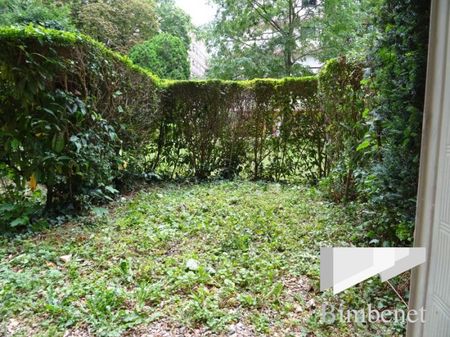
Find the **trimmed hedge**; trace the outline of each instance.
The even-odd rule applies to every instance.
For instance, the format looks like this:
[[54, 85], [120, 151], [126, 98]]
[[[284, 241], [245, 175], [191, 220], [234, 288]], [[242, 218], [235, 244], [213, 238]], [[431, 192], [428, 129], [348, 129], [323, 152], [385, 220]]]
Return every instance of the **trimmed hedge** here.
[[2, 146], [0, 150], [1, 170], [14, 182], [17, 189], [24, 190], [27, 182], [37, 181], [47, 187], [47, 208], [66, 206], [78, 209], [90, 201], [109, 199], [115, 192], [115, 180], [121, 177], [127, 158], [123, 156], [124, 150], [131, 156], [138, 157], [142, 155], [142, 151], [134, 145], [145, 142], [148, 130], [154, 129], [158, 120], [159, 80], [148, 72], [135, 66], [126, 58], [107, 49], [101, 44], [86, 36], [29, 26], [23, 29], [10, 28], [0, 29], [0, 76], [3, 83], [0, 110], [0, 142]]
[[309, 155], [313, 152], [321, 150], [316, 148], [312, 138], [316, 137], [322, 127], [311, 123], [317, 113], [316, 106], [317, 78], [311, 77], [275, 80], [265, 79], [239, 82], [225, 81], [190, 81], [172, 82], [165, 85], [161, 101], [161, 105], [165, 120], [160, 133], [162, 146], [157, 153], [154, 168], [158, 167], [161, 156], [167, 160], [163, 165], [159, 165], [163, 174], [192, 175], [203, 178], [214, 174], [229, 177], [239, 173], [256, 178], [278, 179], [309, 174], [314, 175], [321, 174], [321, 164]]
[[[3, 145], [0, 151], [0, 170], [14, 181], [16, 189], [25, 190], [27, 180], [32, 189], [35, 181], [48, 187], [47, 206], [66, 204], [78, 208], [97, 199], [109, 198], [128, 176], [148, 176], [152, 173], [171, 178], [195, 176], [202, 179], [213, 176], [231, 177], [237, 175], [259, 179], [305, 179], [317, 181], [327, 175], [335, 163], [330, 161], [335, 158], [327, 152], [331, 141], [335, 144], [343, 141], [344, 135], [329, 133], [335, 123], [341, 123], [341, 115], [348, 112], [344, 109], [332, 114], [321, 103], [328, 92], [319, 86], [317, 77], [291, 78], [277, 80], [267, 79], [248, 81], [163, 81], [147, 71], [132, 64], [129, 59], [107, 49], [100, 43], [86, 36], [29, 26], [23, 29], [15, 28], [0, 29], [0, 76], [2, 81], [0, 95], [0, 140]], [[335, 70], [337, 84], [342, 69], [351, 66], [341, 60]], [[360, 79], [361, 66], [354, 69], [356, 81]], [[347, 122], [354, 122], [353, 118], [343, 118]]]
[[325, 177], [321, 182], [326, 187], [327, 195], [336, 201], [356, 199], [357, 182], [355, 176], [361, 167], [363, 156], [362, 149], [368, 144], [361, 143], [367, 130], [367, 125], [363, 114], [367, 114], [364, 98], [366, 89], [362, 89], [363, 71], [363, 64], [356, 62], [349, 62], [344, 58], [331, 60], [324, 66], [319, 74], [319, 91], [320, 109], [325, 115], [327, 146], [325, 152], [326, 158]]

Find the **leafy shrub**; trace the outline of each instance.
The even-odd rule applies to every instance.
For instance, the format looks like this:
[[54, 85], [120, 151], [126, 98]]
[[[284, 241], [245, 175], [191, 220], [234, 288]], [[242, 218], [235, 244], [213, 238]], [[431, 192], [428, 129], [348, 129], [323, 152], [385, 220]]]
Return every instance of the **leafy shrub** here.
[[175, 36], [166, 33], [162, 33], [139, 45], [134, 46], [130, 52], [130, 57], [133, 62], [138, 65], [148, 69], [157, 75], [162, 78], [182, 80], [189, 78], [190, 72], [190, 66], [188, 58], [188, 54], [185, 45], [181, 39]]
[[[9, 229], [15, 229], [32, 226], [35, 228], [41, 226], [45, 226], [47, 223], [43, 215], [41, 202], [42, 203], [41, 191], [37, 191], [28, 194], [19, 193], [12, 189], [9, 189], [0, 195], [0, 231], [5, 231]], [[3, 183], [3, 189], [5, 186]]]
[[[63, 209], [79, 211], [88, 205], [108, 200], [116, 193], [115, 182], [122, 177], [125, 164], [124, 148], [131, 150], [147, 136], [146, 132], [139, 132], [139, 128], [148, 126], [147, 122], [156, 112], [156, 81], [151, 75], [135, 67], [126, 59], [107, 50], [100, 44], [84, 36], [32, 27], [21, 29], [4, 29], [0, 31], [0, 38], [4, 47], [0, 52], [1, 101], [0, 112], [0, 140], [3, 145], [0, 151], [1, 162], [18, 192], [25, 195], [28, 181], [34, 181], [32, 190], [36, 189], [38, 184], [45, 186], [47, 210]], [[134, 92], [138, 96], [131, 100]]]
[[85, 2], [84, 5], [73, 8], [79, 12], [75, 15], [77, 26], [80, 31], [104, 43], [109, 47], [115, 50], [125, 53], [129, 51], [131, 47], [137, 44], [149, 39], [157, 33], [158, 29], [158, 25], [153, 1], [141, 0], [129, 0], [125, 1], [119, 0], [100, 0]]
[[363, 93], [361, 82], [363, 78], [363, 67], [361, 63], [342, 58], [328, 61], [319, 75], [319, 96], [326, 126], [325, 145], [326, 149], [324, 152], [326, 164], [325, 163], [326, 178], [321, 182], [328, 194], [333, 200], [337, 201], [354, 199], [356, 195], [356, 174], [360, 166], [362, 155], [358, 149], [366, 129], [364, 122], [364, 106]]
[[115, 163], [120, 147], [114, 128], [94, 112], [89, 113], [85, 105], [82, 101], [68, 93], [60, 90], [40, 92], [33, 98], [32, 104], [40, 104], [31, 110], [21, 93], [16, 91], [17, 100], [8, 102], [14, 106], [10, 108], [15, 114], [1, 114], [2, 118], [3, 131], [1, 138], [4, 146], [2, 155], [15, 171], [13, 176], [16, 186], [24, 186], [24, 181], [32, 178], [47, 187], [47, 208], [53, 208], [54, 201], [63, 206], [66, 202], [76, 201], [72, 206], [77, 208], [83, 204], [83, 200], [103, 199], [105, 191], [101, 188], [111, 185]]
[[5, 0], [0, 2], [0, 25], [24, 25], [33, 24], [55, 29], [66, 30], [72, 30], [73, 26], [70, 19], [70, 7], [60, 4], [55, 4], [51, 2], [39, 0]]
[[372, 55], [371, 66], [373, 74], [371, 82], [372, 97], [369, 103], [370, 111], [367, 122], [371, 127], [367, 136], [367, 141], [371, 146], [366, 148], [366, 158], [370, 163], [366, 169], [363, 181], [360, 186], [361, 194], [367, 198], [369, 207], [368, 228], [369, 236], [387, 244], [411, 244], [414, 225], [418, 176], [420, 147], [425, 84], [430, 1], [414, 0], [389, 0], [383, 5], [378, 24], [382, 32], [382, 37]]

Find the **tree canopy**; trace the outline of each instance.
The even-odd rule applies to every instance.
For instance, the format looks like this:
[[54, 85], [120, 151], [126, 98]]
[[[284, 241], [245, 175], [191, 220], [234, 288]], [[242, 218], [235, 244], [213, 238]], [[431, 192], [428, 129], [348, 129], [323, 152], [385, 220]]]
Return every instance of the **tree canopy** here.
[[219, 9], [215, 19], [209, 30], [209, 46], [215, 52], [211, 62], [210, 77], [233, 79], [263, 77], [299, 76], [309, 72], [301, 63], [308, 57], [313, 57], [322, 61], [338, 56], [351, 50], [361, 41], [358, 37], [366, 35], [370, 29], [369, 20], [371, 12], [367, 12], [380, 0], [364, 0], [360, 1], [346, 0], [329, 0], [325, 1], [309, 0], [213, 0]]
[[158, 24], [155, 11], [154, 2], [147, 0], [129, 0], [125, 1], [115, 0], [110, 1], [89, 2], [81, 7], [77, 20], [77, 25], [81, 31], [103, 42], [108, 46], [122, 52], [126, 52], [134, 45], [149, 39], [157, 33], [158, 29]]
[[31, 23], [43, 26], [49, 28], [70, 30], [74, 28], [71, 22], [70, 13], [70, 7], [61, 3], [50, 1], [36, 0], [32, 1], [28, 0], [0, 0], [0, 25], [27, 25]]
[[166, 33], [162, 33], [149, 40], [132, 48], [129, 55], [133, 62], [148, 69], [157, 75], [162, 78], [183, 80], [181, 79], [188, 79], [190, 74], [190, 65], [188, 59], [188, 53], [185, 46], [184, 41], [177, 37]]
[[170, 34], [177, 37], [181, 39], [185, 45], [188, 50], [191, 42], [191, 37], [190, 35], [194, 28], [191, 22], [190, 16], [175, 4], [174, 0], [159, 0], [157, 4], [156, 11], [158, 17], [159, 27], [161, 32]]

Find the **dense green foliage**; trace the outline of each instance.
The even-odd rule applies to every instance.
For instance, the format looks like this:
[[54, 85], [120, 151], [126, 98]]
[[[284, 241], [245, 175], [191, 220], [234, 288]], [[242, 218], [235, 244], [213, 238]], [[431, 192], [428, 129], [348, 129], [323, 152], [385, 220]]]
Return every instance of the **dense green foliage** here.
[[[17, 336], [160, 336], [169, 331], [174, 335], [185, 336], [187, 332], [196, 331], [200, 335], [229, 335], [231, 331], [238, 331], [238, 336], [305, 336], [313, 334], [320, 337], [349, 336], [400, 336], [401, 325], [379, 323], [355, 324], [340, 322], [329, 325], [320, 320], [322, 303], [356, 309], [366, 308], [368, 303], [377, 308], [406, 309], [388, 285], [375, 278], [335, 296], [330, 292], [319, 292], [319, 246], [347, 246], [354, 239], [353, 216], [358, 213], [355, 207], [342, 207], [324, 200], [316, 190], [294, 185], [242, 182], [237, 181], [187, 185], [165, 184], [154, 186], [125, 202], [114, 203], [106, 221], [97, 220], [94, 224], [70, 224], [46, 230], [37, 236], [18, 236], [14, 238], [0, 238], [0, 300], [1, 332], [7, 328]], [[392, 282], [403, 295], [408, 278], [396, 278]]]
[[282, 0], [243, 1], [239, 0], [213, 0], [219, 9], [215, 20], [211, 25], [208, 38], [213, 54], [208, 76], [212, 78], [237, 79], [249, 79], [257, 77], [268, 77], [301, 76], [311, 71], [304, 63], [308, 57], [323, 61], [350, 54], [354, 57], [364, 58], [364, 54], [377, 32], [372, 24], [373, 18], [382, 0], [328, 0], [324, 1]]
[[193, 33], [194, 28], [191, 22], [191, 17], [183, 11], [183, 10], [176, 6], [174, 0], [158, 0], [157, 2], [156, 13], [158, 17], [159, 28], [162, 33], [166, 33], [180, 38], [183, 42], [187, 50], [189, 49], [191, 41], [191, 36], [189, 35]]
[[[161, 103], [163, 114], [166, 119], [160, 132], [159, 146], [156, 155], [154, 167], [159, 167], [161, 174], [184, 175], [188, 172], [202, 178], [212, 175], [231, 177], [238, 174], [256, 179], [281, 180], [296, 179], [315, 183], [327, 176], [356, 149], [359, 143], [357, 136], [361, 133], [356, 126], [362, 120], [360, 92], [360, 81], [362, 77], [362, 66], [356, 63], [352, 64], [343, 59], [329, 63], [318, 77], [288, 78], [278, 80], [260, 79], [239, 82], [225, 81], [206, 81], [176, 82], [167, 85]], [[345, 173], [351, 180], [348, 190], [353, 190], [353, 169], [356, 160], [348, 159], [348, 168]], [[340, 98], [340, 109], [335, 111], [336, 96]], [[341, 199], [350, 194], [345, 192]]]
[[[1, 162], [17, 189], [25, 193], [25, 181], [33, 180], [46, 187], [48, 209], [54, 204], [66, 204], [76, 209], [100, 199], [107, 197], [131, 177], [147, 178], [155, 174], [167, 177], [195, 177], [203, 179], [212, 176], [230, 177], [239, 174], [249, 177], [278, 180], [299, 179], [316, 182], [327, 175], [338, 162], [329, 154], [330, 143], [337, 147], [348, 135], [339, 135], [337, 124], [353, 123], [356, 119], [354, 110], [342, 110], [339, 116], [334, 116], [321, 107], [318, 94], [324, 99], [337, 89], [326, 89], [332, 81], [324, 82], [318, 87], [317, 78], [313, 77], [237, 82], [217, 81], [169, 82], [161, 83], [144, 70], [133, 65], [127, 59], [107, 50], [100, 44], [85, 36], [29, 27], [25, 29], [3, 29], [0, 34], [3, 47], [0, 52], [1, 76], [7, 84], [1, 94], [2, 142], [8, 145], [2, 149]], [[361, 76], [360, 69], [341, 60], [324, 69], [335, 73], [327, 77], [339, 79], [341, 74], [356, 76], [349, 83], [355, 86]], [[347, 89], [349, 78], [344, 78], [341, 83]], [[349, 66], [355, 70], [342, 71]], [[343, 117], [349, 113], [354, 117]]]
[[379, 33], [378, 28], [375, 24], [376, 18], [380, 15], [379, 10], [384, 0], [361, 0], [357, 1], [353, 0], [348, 1], [342, 0], [327, 0], [323, 2], [323, 17], [317, 20], [317, 25], [320, 31], [316, 37], [318, 45], [318, 50], [315, 54], [320, 60], [324, 61], [341, 56], [345, 56], [363, 60], [372, 46]]
[[[311, 54], [315, 48], [313, 41], [315, 37], [315, 29], [314, 20], [317, 15], [318, 7], [302, 0], [286, 1], [261, 1], [215, 0], [214, 3], [220, 8], [210, 33], [210, 42], [218, 55], [213, 59], [209, 77], [233, 79], [246, 79], [260, 77], [303, 76], [306, 70], [297, 62], [304, 57]], [[305, 30], [311, 31], [311, 34], [304, 34]]]
[[31, 23], [36, 25], [40, 25], [49, 28], [69, 30], [73, 29], [70, 17], [70, 8], [67, 6], [60, 3], [54, 3], [53, 1], [37, 0], [0, 0], [0, 25], [27, 25]]
[[[108, 199], [116, 192], [113, 181], [123, 174], [121, 169], [128, 160], [122, 156], [124, 147], [130, 157], [140, 149], [131, 147], [152, 127], [157, 109], [156, 80], [148, 73], [132, 65], [130, 61], [110, 51], [90, 38], [73, 34], [29, 27], [24, 29], [4, 29], [0, 31], [1, 48], [0, 53], [0, 74], [3, 86], [0, 95], [0, 144], [1, 171], [13, 182], [14, 191], [25, 195], [28, 188], [34, 191], [37, 183], [45, 186], [47, 193], [46, 201], [47, 209], [79, 209], [89, 203]], [[21, 201], [13, 197], [6, 211], [20, 205]], [[2, 225], [13, 225], [16, 219], [2, 219]], [[29, 224], [26, 218], [20, 225]], [[3, 207], [0, 217], [5, 216]]]
[[384, 3], [378, 24], [383, 35], [377, 47], [371, 55], [373, 78], [371, 82], [372, 97], [369, 103], [370, 111], [368, 123], [371, 127], [367, 137], [368, 151], [366, 160], [370, 160], [370, 166], [366, 171], [362, 185], [362, 194], [368, 198], [370, 211], [369, 221], [370, 227], [369, 236], [375, 239], [382, 239], [392, 242], [398, 241], [411, 243], [414, 224], [419, 163], [420, 146], [425, 84], [430, 1], [422, 0], [389, 0]]
[[190, 66], [188, 58], [188, 53], [184, 42], [178, 37], [165, 33], [160, 33], [148, 41], [134, 46], [129, 53], [130, 58], [134, 63], [151, 71], [160, 77], [166, 79], [187, 80], [190, 75]]
[[158, 27], [157, 19], [153, 2], [148, 0], [126, 0], [128, 1], [116, 0], [109, 1], [103, 0], [98, 1], [89, 2], [76, 9], [78, 12], [76, 23], [81, 32], [87, 34], [104, 43], [109, 47], [115, 50], [126, 53], [134, 45], [149, 39], [157, 33]]
[[[307, 150], [314, 153], [320, 152], [315, 143], [320, 136], [321, 124], [311, 124], [316, 116], [316, 104], [317, 79], [312, 78], [294, 78], [282, 80], [256, 80], [248, 82], [226, 82], [218, 81], [196, 82], [178, 82], [169, 84], [166, 89], [161, 104], [167, 120], [162, 124], [166, 127], [160, 133], [164, 147], [162, 154], [169, 160], [168, 168], [174, 173], [190, 171], [198, 177], [203, 178], [213, 174], [231, 177], [243, 171], [244, 175], [259, 178], [277, 179], [296, 176], [320, 174], [321, 163], [315, 161], [315, 157], [306, 155]], [[303, 151], [305, 155], [299, 156], [299, 152]]]
[[357, 62], [350, 62], [342, 58], [327, 62], [319, 75], [319, 99], [326, 126], [326, 145], [325, 152], [327, 163], [325, 167], [325, 177], [321, 182], [332, 199], [336, 201], [347, 201], [356, 199], [356, 176], [361, 164], [361, 153], [357, 150], [361, 148], [360, 142], [367, 128], [364, 124], [365, 119], [364, 110], [364, 94], [362, 86], [363, 72], [363, 65]]

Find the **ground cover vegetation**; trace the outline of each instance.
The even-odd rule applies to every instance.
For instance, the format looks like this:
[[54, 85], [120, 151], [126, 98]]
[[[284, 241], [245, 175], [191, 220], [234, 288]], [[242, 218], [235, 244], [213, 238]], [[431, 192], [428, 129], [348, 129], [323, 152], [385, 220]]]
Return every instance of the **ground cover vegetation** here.
[[[321, 305], [325, 303], [360, 309], [370, 303], [380, 309], [405, 308], [387, 284], [374, 279], [363, 285], [353, 288], [338, 296], [319, 291], [319, 263], [317, 251], [321, 245], [348, 245], [359, 240], [352, 224], [359, 215], [358, 204], [343, 207], [327, 201], [317, 189], [287, 184], [240, 181], [223, 181], [198, 184], [157, 184], [112, 204], [107, 217], [79, 224], [72, 223], [42, 231], [39, 235], [20, 235], [12, 239], [3, 238], [0, 242], [0, 301], [1, 335], [30, 336], [189, 336], [219, 335], [262, 336], [401, 336], [402, 324], [351, 324], [341, 321], [325, 325], [321, 319]], [[394, 279], [394, 286], [405, 295], [405, 279]]]

